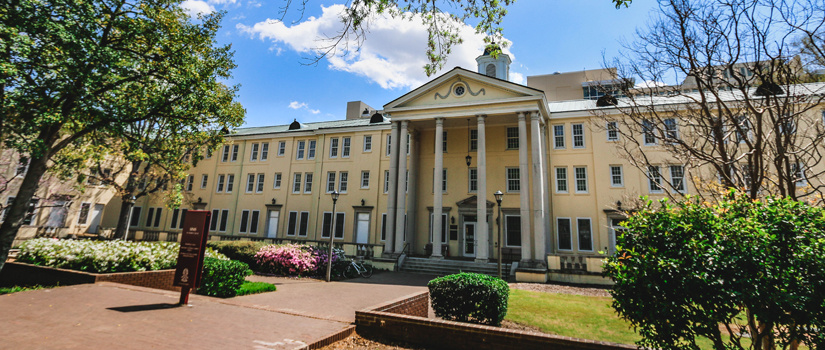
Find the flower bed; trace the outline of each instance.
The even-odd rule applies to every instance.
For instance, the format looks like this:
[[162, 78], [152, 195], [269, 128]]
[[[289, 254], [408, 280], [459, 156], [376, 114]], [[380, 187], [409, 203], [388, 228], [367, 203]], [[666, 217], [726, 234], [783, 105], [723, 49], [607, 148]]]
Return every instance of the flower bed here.
[[[327, 250], [312, 246], [297, 244], [287, 244], [283, 245], [273, 245], [262, 247], [255, 256], [260, 272], [291, 276], [315, 276], [324, 273], [328, 258]], [[333, 264], [345, 260], [343, 251], [339, 249], [335, 249], [333, 253]]]
[[[175, 268], [180, 244], [173, 242], [137, 242], [119, 241], [66, 240], [43, 238], [27, 240], [20, 247], [20, 252], [17, 262], [74, 270], [103, 273], [138, 271], [150, 271]], [[207, 248], [206, 257], [211, 257], [223, 260], [228, 260], [225, 256]]]

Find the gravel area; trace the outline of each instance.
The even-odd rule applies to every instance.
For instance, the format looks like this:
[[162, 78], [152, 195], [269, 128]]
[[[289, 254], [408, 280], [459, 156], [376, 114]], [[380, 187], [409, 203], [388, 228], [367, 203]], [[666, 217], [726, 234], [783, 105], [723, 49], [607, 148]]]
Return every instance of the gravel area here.
[[387, 341], [382, 339], [373, 340], [364, 338], [356, 334], [355, 334], [347, 338], [322, 348], [320, 350], [342, 350], [346, 349], [363, 350], [421, 350], [425, 348], [416, 347], [410, 344], [391, 341]]
[[515, 289], [551, 293], [570, 294], [587, 296], [606, 297], [610, 297], [608, 290], [604, 288], [592, 287], [576, 287], [563, 285], [530, 283], [510, 283], [509, 285], [511, 289]]

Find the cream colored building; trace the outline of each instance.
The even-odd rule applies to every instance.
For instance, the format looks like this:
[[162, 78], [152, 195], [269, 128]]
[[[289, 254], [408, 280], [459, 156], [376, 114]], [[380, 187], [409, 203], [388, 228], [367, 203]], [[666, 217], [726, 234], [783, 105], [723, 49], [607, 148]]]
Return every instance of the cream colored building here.
[[[509, 56], [478, 56], [478, 72], [456, 68], [388, 103], [379, 112], [359, 101], [348, 103], [345, 120], [240, 129], [227, 138], [227, 143], [193, 168], [184, 184], [185, 199], [182, 209], [168, 209], [159, 198], [139, 198], [132, 213], [130, 227], [137, 238], [174, 239], [180, 230], [185, 209], [211, 210], [210, 232], [214, 239], [262, 239], [323, 241], [333, 234], [335, 242], [350, 243], [350, 251], [369, 250], [377, 257], [393, 258], [402, 253], [452, 261], [494, 262], [498, 257], [496, 190], [503, 193], [501, 211], [502, 249], [507, 261], [518, 262], [519, 280], [544, 281], [548, 279], [578, 283], [605, 283], [599, 275], [604, 254], [615, 252], [615, 236], [622, 218], [621, 201], [641, 195], [662, 196], [661, 187], [615, 153], [619, 135], [594, 126], [597, 94], [592, 87], [611, 84], [611, 70], [597, 70], [527, 77], [527, 86], [508, 81]], [[86, 213], [76, 204], [66, 214], [61, 230], [68, 232], [90, 232], [89, 210], [101, 213], [97, 226], [115, 227], [120, 199], [102, 187], [77, 196]], [[684, 193], [696, 193], [683, 168], [664, 159], [658, 173], [670, 183], [681, 183]], [[332, 191], [341, 193], [333, 212]], [[44, 213], [33, 221], [43, 227]]]

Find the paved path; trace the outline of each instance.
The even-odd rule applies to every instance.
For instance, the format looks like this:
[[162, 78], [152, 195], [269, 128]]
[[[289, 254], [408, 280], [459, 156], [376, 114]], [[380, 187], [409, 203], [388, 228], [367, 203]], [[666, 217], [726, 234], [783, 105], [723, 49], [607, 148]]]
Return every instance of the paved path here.
[[189, 298], [192, 306], [175, 307], [179, 293], [110, 283], [88, 284], [22, 292], [0, 296], [0, 349], [103, 349], [107, 348], [138, 349], [192, 348], [201, 349], [292, 349], [346, 328], [354, 321], [354, 311], [423, 290], [431, 276], [397, 273], [379, 273], [371, 278], [329, 283], [306, 279], [294, 279], [254, 276], [249, 279], [278, 284], [278, 291], [229, 299], [220, 299], [194, 295]]

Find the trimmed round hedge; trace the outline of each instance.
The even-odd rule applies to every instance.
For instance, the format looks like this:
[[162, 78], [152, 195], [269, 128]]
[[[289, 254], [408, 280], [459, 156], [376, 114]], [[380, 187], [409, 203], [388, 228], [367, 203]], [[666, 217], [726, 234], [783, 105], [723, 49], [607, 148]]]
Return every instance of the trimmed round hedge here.
[[509, 285], [501, 279], [483, 274], [473, 273], [459, 273], [438, 278], [431, 280], [428, 284], [432, 307], [438, 317], [449, 320], [499, 326], [507, 313], [509, 293]]
[[225, 298], [236, 296], [238, 290], [245, 280], [246, 276], [253, 274], [247, 264], [239, 261], [231, 260], [222, 260], [211, 258], [205, 258], [204, 261], [203, 273], [201, 282], [197, 289], [198, 294]]

